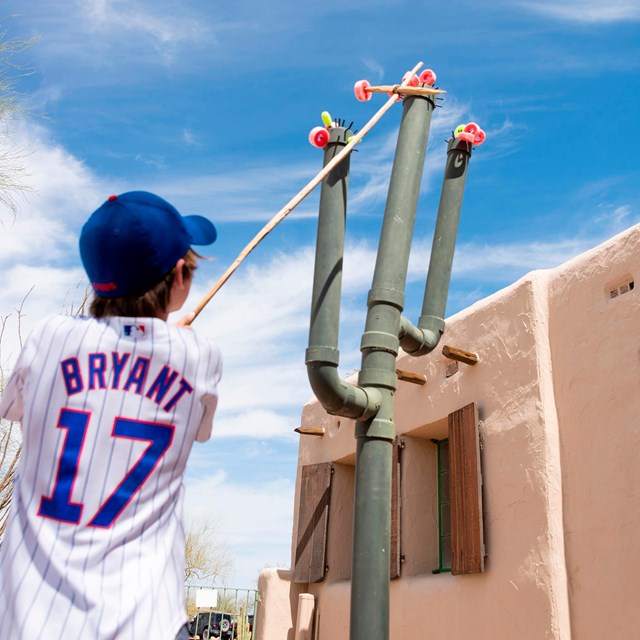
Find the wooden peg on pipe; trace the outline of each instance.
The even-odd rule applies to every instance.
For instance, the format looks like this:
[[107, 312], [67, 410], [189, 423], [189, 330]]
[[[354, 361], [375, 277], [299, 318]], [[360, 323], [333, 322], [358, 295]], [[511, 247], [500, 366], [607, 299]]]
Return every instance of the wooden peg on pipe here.
[[294, 431], [304, 435], [323, 436], [325, 433], [325, 429], [322, 427], [303, 427], [301, 426], [294, 429]]
[[396, 369], [396, 372], [398, 379], [407, 382], [420, 385], [424, 385], [426, 383], [427, 379], [425, 375], [399, 369]]
[[454, 347], [447, 345], [443, 345], [442, 353], [446, 358], [467, 364], [473, 366], [480, 360], [476, 354]]

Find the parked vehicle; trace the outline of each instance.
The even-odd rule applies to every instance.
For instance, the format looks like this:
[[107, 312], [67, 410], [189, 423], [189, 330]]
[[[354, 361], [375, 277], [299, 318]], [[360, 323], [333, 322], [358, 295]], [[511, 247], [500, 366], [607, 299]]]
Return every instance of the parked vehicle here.
[[211, 638], [222, 638], [222, 640], [231, 640], [232, 637], [233, 623], [232, 615], [220, 612], [213, 612], [202, 612], [195, 615], [192, 620], [189, 626], [189, 633], [192, 638], [198, 636], [202, 640], [208, 640]]
[[[227, 613], [211, 611], [212, 612], [202, 612], [195, 614], [189, 625], [189, 634], [191, 639], [197, 636], [202, 640], [208, 640], [211, 638], [219, 638], [222, 640], [234, 640], [238, 637], [237, 616]], [[250, 614], [247, 617], [249, 625], [249, 631], [252, 632], [253, 620], [254, 616]]]

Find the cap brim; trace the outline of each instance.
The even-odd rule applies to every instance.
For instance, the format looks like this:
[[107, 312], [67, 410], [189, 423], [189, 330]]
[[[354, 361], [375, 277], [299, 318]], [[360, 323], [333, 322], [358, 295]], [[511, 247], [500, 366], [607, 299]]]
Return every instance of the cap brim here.
[[209, 245], [215, 242], [217, 235], [216, 228], [210, 220], [202, 216], [196, 215], [191, 215], [187, 216], [183, 216], [183, 221], [185, 226], [191, 237], [191, 244], [198, 245]]

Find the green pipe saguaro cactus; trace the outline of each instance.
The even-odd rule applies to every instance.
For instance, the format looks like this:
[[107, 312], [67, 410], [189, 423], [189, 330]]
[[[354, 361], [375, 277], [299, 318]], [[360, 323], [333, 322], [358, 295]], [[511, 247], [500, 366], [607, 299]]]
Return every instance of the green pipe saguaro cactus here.
[[432, 351], [437, 345], [444, 331], [445, 324], [444, 320], [461, 208], [469, 161], [472, 151], [472, 143], [453, 137], [448, 144], [447, 159], [440, 199], [421, 314], [416, 328], [405, 316], [401, 319], [400, 344], [405, 351], [414, 356], [424, 355]]
[[[432, 113], [435, 105], [430, 97], [415, 96], [405, 99], [372, 285], [368, 298], [368, 314], [361, 343], [362, 363], [357, 386], [341, 381], [338, 376], [339, 355], [337, 351], [349, 164], [348, 159], [336, 167], [322, 183], [309, 341], [306, 357], [309, 379], [316, 396], [328, 413], [355, 419], [357, 444], [350, 631], [350, 640], [389, 640], [389, 587], [391, 476], [392, 447], [396, 433], [394, 421], [394, 396], [397, 380], [395, 363], [400, 346], [417, 355], [431, 351], [437, 345], [444, 328], [444, 314], [463, 190], [471, 144], [454, 138], [450, 145], [422, 313], [417, 328], [402, 315], [408, 261]], [[345, 144], [350, 132], [340, 127], [333, 127], [325, 151], [325, 166]]]
[[[339, 363], [338, 340], [347, 197], [348, 180], [350, 161], [350, 155], [334, 168], [324, 180], [321, 188], [309, 338], [309, 346], [306, 352], [306, 362], [310, 384], [316, 396], [328, 413], [356, 419], [363, 419], [376, 414], [380, 405], [379, 395], [375, 390], [367, 391], [360, 387], [342, 381], [339, 377], [337, 368]], [[341, 126], [330, 129], [329, 141], [324, 149], [324, 165], [328, 164], [346, 143], [351, 132]]]
[[352, 640], [388, 639], [389, 613], [390, 521], [392, 448], [396, 436], [393, 399], [397, 383], [396, 362], [399, 346], [401, 315], [404, 305], [404, 291], [414, 224], [432, 113], [435, 105], [431, 98], [412, 97], [405, 100], [388, 193], [372, 285], [368, 298], [368, 313], [361, 343], [362, 361], [358, 384], [365, 389], [376, 389], [381, 397], [381, 407], [375, 416], [356, 425], [356, 463], [350, 635]]

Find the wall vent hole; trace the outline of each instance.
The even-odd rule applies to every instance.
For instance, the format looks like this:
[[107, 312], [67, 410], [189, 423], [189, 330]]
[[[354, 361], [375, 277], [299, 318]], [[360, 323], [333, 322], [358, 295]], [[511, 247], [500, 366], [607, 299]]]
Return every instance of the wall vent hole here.
[[612, 299], [629, 292], [634, 289], [635, 284], [633, 280], [624, 283], [617, 287], [610, 289], [610, 298]]

